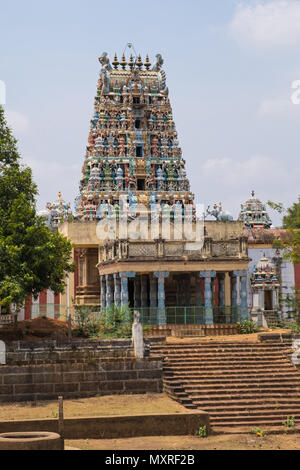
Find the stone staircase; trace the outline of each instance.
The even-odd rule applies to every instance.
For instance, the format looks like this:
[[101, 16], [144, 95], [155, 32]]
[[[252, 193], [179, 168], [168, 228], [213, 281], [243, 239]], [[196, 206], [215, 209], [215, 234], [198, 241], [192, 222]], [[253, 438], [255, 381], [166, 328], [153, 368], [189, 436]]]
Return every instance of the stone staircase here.
[[209, 413], [212, 426], [259, 426], [263, 425], [278, 426], [289, 416], [295, 416], [295, 422], [300, 424], [300, 371], [291, 363], [291, 343], [251, 343], [233, 342], [220, 343], [215, 342], [194, 344], [190, 343], [155, 345], [151, 346], [151, 356], [164, 358], [164, 390], [168, 395], [188, 408], [204, 410]]

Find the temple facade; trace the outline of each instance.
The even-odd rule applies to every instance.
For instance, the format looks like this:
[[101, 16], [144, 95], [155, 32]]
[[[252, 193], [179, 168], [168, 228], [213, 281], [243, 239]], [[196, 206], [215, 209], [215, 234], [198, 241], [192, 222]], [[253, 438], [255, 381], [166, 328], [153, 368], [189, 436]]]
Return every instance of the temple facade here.
[[[156, 63], [152, 66], [147, 55], [145, 62], [139, 57], [122, 58], [120, 63], [116, 55], [111, 64], [106, 52], [99, 59], [101, 67], [87, 147], [75, 210], [75, 221], [65, 221], [58, 229], [73, 242], [78, 271], [69, 280], [68, 289], [62, 302], [70, 305], [73, 298], [78, 303], [108, 308], [113, 304], [138, 308], [153, 324], [233, 322], [248, 317], [247, 288], [248, 249], [243, 222], [235, 222], [230, 218], [214, 221], [204, 221], [203, 210], [197, 210], [187, 176], [172, 112], [161, 54], [156, 55]], [[238, 291], [241, 302], [237, 305]]]

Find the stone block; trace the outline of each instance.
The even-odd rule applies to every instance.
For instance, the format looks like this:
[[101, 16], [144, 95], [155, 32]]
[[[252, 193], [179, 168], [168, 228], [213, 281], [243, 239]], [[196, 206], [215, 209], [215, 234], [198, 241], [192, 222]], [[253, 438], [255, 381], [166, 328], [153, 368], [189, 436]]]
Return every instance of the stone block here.
[[107, 371], [106, 376], [107, 374], [107, 380], [129, 380], [136, 379], [137, 377], [137, 372], [135, 371], [112, 371], [114, 372]]
[[143, 371], [139, 371], [138, 374], [138, 379], [162, 379], [162, 371], [160, 370], [145, 370]]
[[8, 375], [4, 376], [4, 384], [32, 384], [33, 382], [33, 375], [31, 374], [11, 374], [13, 375]]
[[98, 371], [100, 372], [85, 372], [84, 375], [84, 381], [92, 381], [96, 382], [103, 381], [107, 380], [107, 376], [105, 372]]
[[67, 383], [57, 384], [56, 382], [55, 386], [55, 390], [54, 388], [55, 393], [74, 392], [78, 392], [79, 390], [79, 384], [77, 383]]

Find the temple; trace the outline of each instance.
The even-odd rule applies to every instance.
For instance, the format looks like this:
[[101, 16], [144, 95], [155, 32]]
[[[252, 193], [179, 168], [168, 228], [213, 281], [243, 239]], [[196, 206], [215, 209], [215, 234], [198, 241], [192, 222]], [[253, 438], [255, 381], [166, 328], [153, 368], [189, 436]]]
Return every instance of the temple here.
[[[249, 260], [243, 222], [233, 222], [232, 217], [214, 221], [204, 220], [203, 210], [197, 211], [187, 176], [172, 112], [162, 57], [159, 53], [152, 67], [148, 55], [143, 63], [141, 56], [125, 58], [124, 54], [120, 62], [116, 56], [111, 64], [106, 52], [99, 59], [101, 67], [87, 147], [75, 210], [75, 222], [63, 222], [58, 229], [74, 243], [74, 258], [78, 264], [78, 271], [70, 282], [66, 303], [70, 303], [72, 297], [80, 304], [95, 305], [105, 309], [113, 304], [138, 308], [152, 324], [201, 323], [232, 322], [241, 316], [247, 317], [247, 268]], [[237, 305], [238, 292], [241, 292], [241, 305]]]
[[248, 229], [252, 228], [256, 229], [263, 228], [267, 229], [271, 227], [272, 222], [267, 212], [264, 204], [260, 200], [255, 197], [255, 193], [256, 192], [252, 191], [251, 196], [245, 203], [241, 205], [241, 210], [238, 221], [239, 220], [243, 222]]
[[300, 268], [283, 260], [281, 251], [273, 247], [274, 239], [285, 237], [285, 230], [273, 228], [265, 206], [252, 190], [250, 198], [243, 204], [237, 221], [218, 203], [206, 209], [195, 206], [173, 117], [162, 56], [158, 54], [152, 67], [148, 55], [143, 63], [141, 56], [122, 57], [120, 62], [115, 54], [112, 64], [106, 52], [99, 59], [101, 67], [79, 189], [75, 202], [75, 216], [61, 194], [40, 213], [51, 230], [58, 230], [71, 240], [77, 269], [67, 280], [67, 291], [58, 298], [49, 291], [41, 293], [38, 300], [29, 300], [25, 307], [25, 319], [45, 313], [49, 316], [63, 315], [72, 310], [73, 303], [92, 306], [99, 310], [121, 305], [138, 309], [144, 322], [161, 327], [185, 324], [231, 324], [249, 317], [261, 324], [285, 318], [290, 314], [281, 299], [291, 294], [294, 286], [300, 284]]

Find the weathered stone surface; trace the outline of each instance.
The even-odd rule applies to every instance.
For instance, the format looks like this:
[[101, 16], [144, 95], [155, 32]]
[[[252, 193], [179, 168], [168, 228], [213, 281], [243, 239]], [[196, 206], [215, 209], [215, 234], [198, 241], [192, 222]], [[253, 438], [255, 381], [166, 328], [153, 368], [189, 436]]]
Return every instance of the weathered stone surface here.
[[105, 395], [113, 394], [159, 392], [162, 388], [162, 362], [156, 358], [136, 359], [132, 353], [132, 345], [130, 340], [119, 340], [115, 342], [106, 341], [107, 348], [98, 349], [97, 343], [87, 342], [87, 348], [85, 343], [81, 341], [76, 343], [76, 348], [72, 350], [69, 343], [57, 345], [53, 342], [49, 344], [56, 349], [48, 352], [49, 342], [37, 345], [30, 343], [23, 344], [16, 342], [14, 346], [10, 345], [10, 364], [0, 366], [0, 402], [13, 401], [50, 400], [57, 399], [58, 394], [63, 394], [64, 398], [86, 397], [98, 394]]

